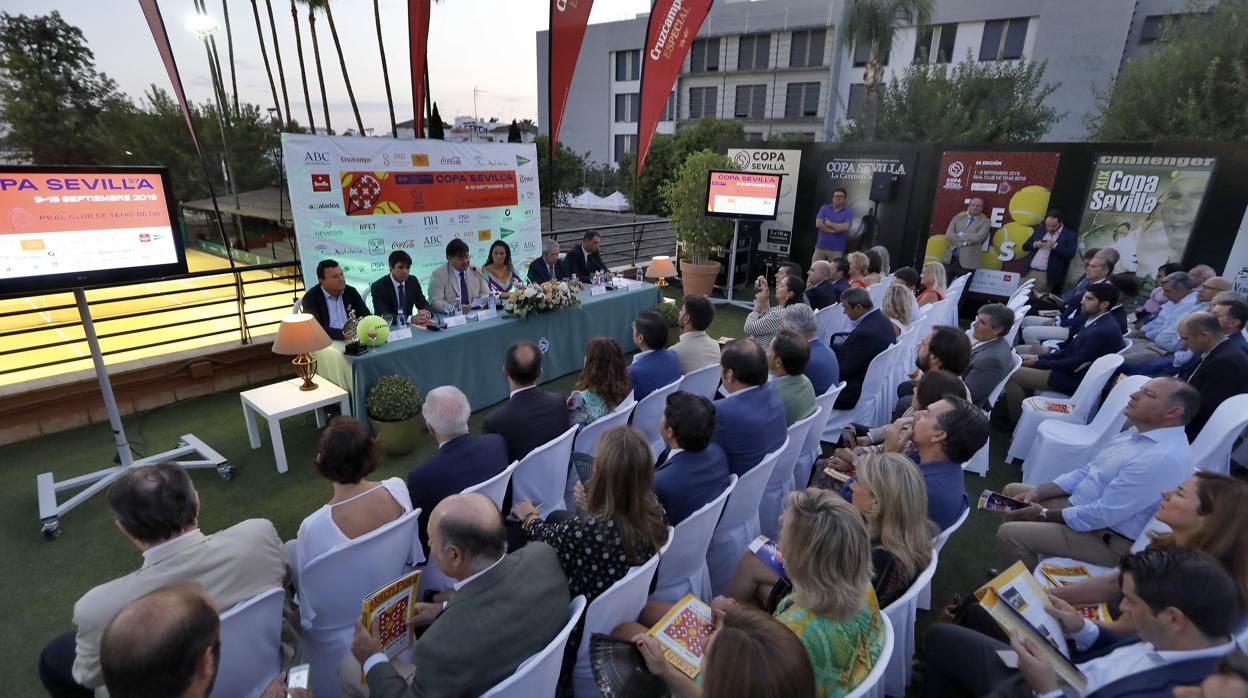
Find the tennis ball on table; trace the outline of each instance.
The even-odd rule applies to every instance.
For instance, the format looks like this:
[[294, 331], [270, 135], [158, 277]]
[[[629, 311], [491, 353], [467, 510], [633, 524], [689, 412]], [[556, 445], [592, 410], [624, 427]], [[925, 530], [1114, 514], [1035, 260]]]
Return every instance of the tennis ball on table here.
[[1050, 197], [1050, 192], [1042, 186], [1032, 185], [1021, 189], [1011, 197], [1008, 206], [1008, 210], [1013, 220], [1026, 226], [1036, 226], [1042, 221], [1047, 210]]
[[371, 347], [377, 347], [387, 343], [389, 332], [389, 325], [384, 319], [376, 315], [369, 315], [360, 320], [357, 325], [357, 334], [360, 342]]

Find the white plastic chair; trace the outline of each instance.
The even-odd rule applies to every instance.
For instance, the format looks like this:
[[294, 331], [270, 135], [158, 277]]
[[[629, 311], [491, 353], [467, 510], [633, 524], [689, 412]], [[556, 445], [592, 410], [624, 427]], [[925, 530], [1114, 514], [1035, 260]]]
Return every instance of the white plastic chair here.
[[788, 427], [787, 438], [769, 478], [759, 505], [760, 530], [775, 541], [779, 534], [778, 518], [783, 506], [784, 498], [793, 488], [795, 467], [812, 425], [818, 416], [818, 407], [816, 412]]
[[1248, 423], [1248, 395], [1240, 394], [1225, 400], [1214, 412], [1193, 441], [1191, 451], [1193, 464], [1198, 468], [1226, 475], [1229, 471], [1231, 451], [1233, 444]]
[[672, 543], [674, 530], [669, 526], [667, 543], [645, 563], [630, 569], [628, 573], [591, 602], [586, 611], [582, 636], [573, 673], [573, 693], [576, 698], [591, 698], [599, 696], [589, 659], [590, 639], [594, 633], [610, 633], [617, 626], [623, 623], [636, 621], [646, 602], [648, 590], [661, 558], [667, 551]]
[[814, 464], [822, 454], [821, 443], [827, 422], [832, 412], [835, 401], [845, 386], [844, 381], [830, 387], [824, 394], [816, 396], [816, 403], [819, 408], [818, 417], [813, 421], [801, 453], [795, 466], [794, 477], [794, 489], [804, 489], [808, 483]]
[[[602, 435], [611, 428], [627, 425], [630, 416], [637, 403], [630, 392], [628, 397], [610, 413], [581, 428], [574, 439], [573, 452], [594, 455], [596, 451], [596, 446]], [[578, 477], [576, 470], [570, 468], [567, 473], [565, 484], [565, 502], [567, 510], [575, 510], [572, 500], [572, 492]]]
[[932, 559], [927, 567], [912, 583], [909, 589], [899, 598], [882, 610], [893, 626], [895, 639], [892, 653], [885, 671], [885, 693], [889, 696], [904, 696], [912, 675], [912, 662], [915, 652], [915, 624], [918, 607], [918, 596], [923, 589], [929, 587], [938, 565], [938, 553], [933, 551]]
[[1040, 423], [1036, 436], [1022, 465], [1022, 482], [1029, 484], [1041, 484], [1051, 482], [1061, 475], [1081, 467], [1093, 458], [1098, 450], [1121, 431], [1126, 420], [1124, 409], [1131, 395], [1149, 380], [1149, 376], [1126, 376], [1115, 385], [1088, 425], [1052, 420]]
[[881, 612], [882, 628], [884, 632], [884, 642], [879, 656], [871, 671], [859, 686], [846, 694], [844, 698], [882, 698], [885, 694], [884, 675], [891, 662], [894, 651], [896, 639], [894, 630], [888, 616]]
[[490, 498], [501, 511], [502, 506], [508, 484], [520, 461], [516, 461], [487, 481], [465, 488], [462, 492], [463, 494], [480, 493]]
[[1014, 323], [1006, 335], [1007, 343], [1012, 347], [1014, 346], [1021, 328], [1021, 321], [1027, 314], [1031, 307], [1030, 305], [1024, 305], [1015, 311], [1015, 318]]
[[883, 405], [890, 411], [889, 418], [897, 400], [896, 387], [909, 379], [916, 366], [917, 346], [920, 337], [916, 323], [899, 335], [896, 342], [899, 346], [893, 369], [893, 378], [884, 384]]
[[[939, 554], [949, 539], [966, 521], [969, 517], [970, 511], [969, 505], [954, 523], [933, 538], [933, 549], [935, 554]], [[918, 608], [926, 610], [930, 608], [930, 602], [931, 588], [930, 581], [919, 591], [918, 598]]]
[[707, 602], [711, 600], [711, 582], [706, 560], [710, 542], [725, 505], [738, 480], [737, 475], [731, 475], [728, 485], [721, 494], [679, 523], [674, 530], [672, 548], [661, 560], [657, 572], [658, 578], [657, 587], [649, 598], [675, 603], [690, 593]]
[[501, 698], [506, 697], [527, 698], [531, 696], [554, 696], [556, 691], [565, 649], [571, 633], [583, 614], [587, 605], [585, 595], [577, 595], [570, 603], [567, 621], [559, 633], [546, 647], [520, 664], [515, 673], [483, 694], [481, 698]]
[[1133, 347], [1133, 339], [1129, 338], [1124, 338], [1123, 340], [1124, 346], [1116, 353], [1121, 356], [1125, 356], [1128, 351]]
[[[1054, 419], [1067, 422], [1086, 424], [1089, 420], [1103, 388], [1115, 371], [1123, 362], [1123, 357], [1116, 353], [1097, 358], [1088, 369], [1075, 392], [1070, 398], [1033, 396], [1023, 400], [1021, 417], [1014, 430], [1013, 437], [1005, 461], [1010, 463], [1027, 455], [1039, 425], [1042, 421]], [[1044, 403], [1056, 403], [1067, 406], [1068, 412], [1045, 410]]]
[[780, 449], [766, 455], [759, 464], [741, 476], [729, 497], [711, 539], [706, 558], [714, 595], [722, 593], [747, 545], [759, 534], [759, 507], [766, 485], [780, 455], [787, 443]]
[[564, 492], [572, 449], [578, 427], [572, 426], [562, 434], [534, 450], [521, 460], [512, 475], [513, 501], [527, 499], [540, 505], [545, 513], [565, 509]]
[[677, 389], [704, 397], [710, 400], [714, 400], [716, 392], [719, 386], [721, 377], [721, 366], [716, 363], [691, 371], [682, 378]]
[[888, 281], [883, 280], [871, 285], [866, 289], [873, 304], [877, 308], [881, 306], [882, 299], [885, 291], [890, 284]]
[[310, 610], [301, 624], [301, 649], [303, 661], [311, 665], [310, 687], [316, 696], [336, 696], [340, 694], [336, 673], [337, 662], [349, 651], [354, 632], [354, 622], [360, 618], [363, 598], [404, 574], [409, 566], [424, 562], [424, 557], [417, 533], [420, 509], [414, 509], [393, 522], [323, 553], [309, 562], [300, 575], [299, 602]]
[[[975, 454], [970, 461], [963, 464], [963, 469], [985, 477], [989, 467], [989, 458], [990, 438]], [[984, 413], [989, 417], [993, 407], [999, 398], [1010, 378], [1022, 366], [1022, 357], [1017, 354], [1012, 354], [1013, 360], [1012, 368], [994, 388], [988, 397], [988, 408]]]
[[850, 324], [841, 304], [835, 303], [814, 312], [818, 329], [818, 340], [828, 346], [833, 335], [840, 332], [848, 331]]
[[633, 410], [631, 417], [632, 426], [640, 430], [651, 446], [652, 456], [656, 458], [663, 449], [665, 445], [659, 430], [659, 422], [665, 408], [667, 397], [678, 389], [684, 378], [682, 377], [663, 387], [656, 389], [640, 401]]
[[892, 374], [891, 370], [900, 346], [894, 343], [871, 360], [864, 378], [861, 394], [855, 406], [848, 410], [832, 410], [824, 429], [823, 441], [837, 441], [842, 427], [850, 423], [877, 425], [887, 423], [891, 414], [882, 417], [881, 400], [885, 384]]
[[260, 695], [271, 679], [281, 671], [282, 655], [281, 637], [285, 591], [282, 587], [276, 587], [237, 604], [220, 615], [220, 649], [219, 671], [211, 694], [212, 698], [254, 698]]

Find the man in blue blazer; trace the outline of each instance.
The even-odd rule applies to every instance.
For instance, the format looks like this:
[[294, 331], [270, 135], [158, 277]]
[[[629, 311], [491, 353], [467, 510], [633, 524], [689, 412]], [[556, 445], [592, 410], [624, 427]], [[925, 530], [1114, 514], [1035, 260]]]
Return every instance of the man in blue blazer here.
[[854, 287], [845, 291], [841, 297], [841, 303], [846, 315], [853, 324], [854, 328], [843, 342], [835, 348], [840, 371], [840, 379], [847, 384], [839, 395], [834, 406], [836, 410], [847, 410], [853, 408], [860, 398], [864, 380], [870, 362], [896, 340], [897, 335], [891, 322], [874, 306], [866, 289]]
[[677, 391], [668, 396], [663, 414], [660, 419], [660, 431], [668, 448], [659, 457], [655, 473], [654, 490], [665, 510], [669, 524], [674, 526], [720, 495], [729, 484], [730, 475], [727, 457], [721, 447], [711, 442], [715, 429], [715, 407], [707, 398], [682, 391]]
[[1049, 210], [1043, 222], [1023, 245], [1023, 252], [1029, 252], [1027, 277], [1036, 279], [1034, 293], [1041, 296], [1047, 293], [1059, 293], [1065, 279], [1070, 261], [1077, 253], [1077, 234], [1075, 230], [1064, 226], [1064, 216], [1060, 209], [1054, 208]]
[[675, 353], [667, 348], [669, 330], [666, 321], [661, 314], [653, 310], [644, 310], [638, 314], [632, 325], [633, 340], [639, 351], [627, 369], [632, 383], [634, 398], [639, 402], [655, 390], [668, 385], [681, 378], [679, 359]]
[[562, 270], [559, 255], [560, 248], [558, 243], [550, 239], [544, 239], [543, 244], [543, 251], [541, 256], [530, 263], [527, 273], [527, 278], [530, 283], [544, 283], [548, 281], [559, 280], [565, 276]]
[[331, 338], [338, 340], [344, 339], [343, 328], [349, 318], [350, 311], [354, 310], [357, 321], [371, 314], [358, 291], [347, 284], [341, 267], [335, 260], [327, 259], [318, 263], [317, 270], [318, 285], [307, 290], [301, 302], [302, 311], [314, 316], [318, 322]]
[[727, 456], [730, 472], [740, 477], [758, 464], [768, 453], [778, 450], [787, 438], [787, 426], [783, 402], [774, 388], [769, 385], [766, 355], [760, 346], [750, 338], [730, 342], [721, 353], [721, 381], [729, 396], [714, 402], [716, 415], [713, 442], [721, 447]]
[[1121, 350], [1124, 344], [1120, 330], [1109, 311], [1119, 300], [1118, 290], [1113, 284], [1094, 284], [1085, 292], [1081, 311], [1089, 318], [1080, 331], [1064, 345], [1055, 351], [1039, 355], [1024, 355], [1022, 367], [1007, 381], [1006, 394], [1010, 418], [1015, 423], [1020, 419], [1023, 400], [1037, 390], [1051, 390], [1070, 395], [1074, 393], [1089, 364], [1101, 357]]
[[1194, 417], [1185, 427], [1189, 440], [1194, 440], [1213, 413], [1223, 402], [1231, 397], [1248, 392], [1248, 356], [1237, 343], [1232, 342], [1221, 326], [1217, 317], [1207, 312], [1199, 311], [1190, 314], [1179, 323], [1180, 338], [1198, 359], [1190, 371], [1186, 371], [1186, 379], [1200, 394], [1200, 405]]
[[[813, 310], [808, 304], [796, 303], [782, 309], [782, 327], [796, 332], [807, 340], [810, 346], [810, 355], [804, 373], [811, 382], [817, 397], [826, 392], [830, 386], [840, 382], [840, 369], [836, 355], [827, 343], [819, 341], [817, 321]], [[826, 263], [821, 261], [814, 264]]]
[[510, 391], [510, 399], [505, 405], [488, 416], [483, 423], [482, 434], [500, 434], [506, 443], [509, 462], [521, 460], [534, 450], [564, 433], [570, 427], [567, 407], [563, 397], [541, 389], [536, 384], [542, 374], [541, 353], [536, 345], [528, 341], [520, 341], [508, 348], [503, 369]]
[[428, 555], [428, 519], [435, 506], [445, 498], [488, 480], [503, 471], [510, 463], [504, 438], [496, 434], [474, 436], [469, 433], [468, 420], [471, 410], [467, 397], [455, 386], [442, 386], [429, 391], [422, 409], [427, 428], [438, 444], [438, 453], [410, 471], [406, 479], [413, 508], [421, 508], [419, 520], [419, 534], [421, 543]]
[[818, 260], [813, 263], [810, 270], [808, 283], [809, 287], [805, 293], [808, 304], [814, 309], [818, 310], [839, 302], [840, 296], [848, 286], [845, 278], [848, 274], [848, 262], [841, 258], [834, 260]]
[[1085, 265], [1086, 275], [1077, 282], [1072, 289], [1061, 296], [1063, 302], [1055, 319], [1036, 316], [1027, 317], [1022, 320], [1020, 334], [1024, 345], [1040, 346], [1043, 341], [1052, 339], [1067, 340], [1087, 321], [1081, 310], [1083, 296], [1089, 285], [1110, 282], [1110, 271], [1108, 260], [1094, 256]]
[[[370, 291], [375, 314], [396, 316], [400, 314], [411, 319], [411, 324], [422, 325], [429, 324], [432, 320], [430, 304], [424, 295], [418, 279], [410, 274], [412, 260], [409, 254], [402, 250], [395, 250], [389, 255], [388, 262], [390, 273], [380, 278], [371, 285]], [[413, 310], [419, 311], [413, 318]]]

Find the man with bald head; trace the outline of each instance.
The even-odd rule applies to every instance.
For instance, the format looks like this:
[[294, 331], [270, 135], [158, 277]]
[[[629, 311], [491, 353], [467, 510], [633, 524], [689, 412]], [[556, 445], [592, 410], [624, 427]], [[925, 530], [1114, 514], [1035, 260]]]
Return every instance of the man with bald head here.
[[[513, 673], [524, 660], [540, 651], [558, 634], [567, 619], [570, 596], [556, 552], [546, 543], [531, 542], [516, 552], [507, 554], [506, 533], [499, 510], [487, 496], [477, 493], [448, 496], [435, 507], [429, 519], [430, 563], [456, 582], [449, 602], [416, 604], [410, 625], [428, 628], [415, 644], [412, 664], [390, 659], [382, 651], [377, 627], [370, 634], [358, 620], [350, 654], [337, 667], [344, 695], [386, 698], [481, 695]], [[367, 686], [360, 686], [361, 667], [367, 679]]]
[[1198, 358], [1189, 370], [1179, 373], [1200, 393], [1200, 405], [1192, 421], [1187, 424], [1186, 430], [1189, 439], [1194, 439], [1220, 404], [1232, 396], [1248, 392], [1248, 355], [1237, 344], [1230, 342], [1218, 318], [1209, 312], [1198, 311], [1190, 314], [1181, 321], [1179, 327], [1180, 336], [1186, 345]]
[[204, 698], [211, 694], [220, 661], [220, 621], [213, 601], [197, 585], [181, 583], [163, 587], [142, 596], [123, 608], [106, 627], [102, 637], [100, 661], [106, 687], [113, 698], [152, 698], [163, 697]]
[[1195, 280], [1198, 285], [1211, 278], [1217, 276], [1217, 272], [1209, 265], [1201, 264], [1191, 268], [1188, 273]]
[[562, 434], [569, 428], [567, 408], [563, 397], [542, 389], [536, 385], [542, 374], [542, 355], [538, 346], [531, 341], [523, 340], [508, 347], [503, 368], [503, 373], [509, 385], [510, 397], [508, 402], [484, 419], [482, 434], [499, 434], [505, 442], [509, 461], [521, 460], [534, 450]]
[[816, 260], [811, 266], [808, 281], [808, 288], [805, 295], [809, 304], [815, 311], [837, 303], [843, 289], [835, 284], [836, 279], [840, 278], [839, 272], [834, 264], [826, 260]]

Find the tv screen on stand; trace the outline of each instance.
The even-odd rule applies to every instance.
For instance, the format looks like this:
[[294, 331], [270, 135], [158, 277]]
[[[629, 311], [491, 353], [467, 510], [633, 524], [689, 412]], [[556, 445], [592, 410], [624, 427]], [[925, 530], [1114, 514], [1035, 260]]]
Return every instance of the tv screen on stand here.
[[706, 216], [745, 220], [774, 220], [777, 215], [781, 178], [781, 174], [762, 174], [731, 171], [711, 170], [708, 174]]

